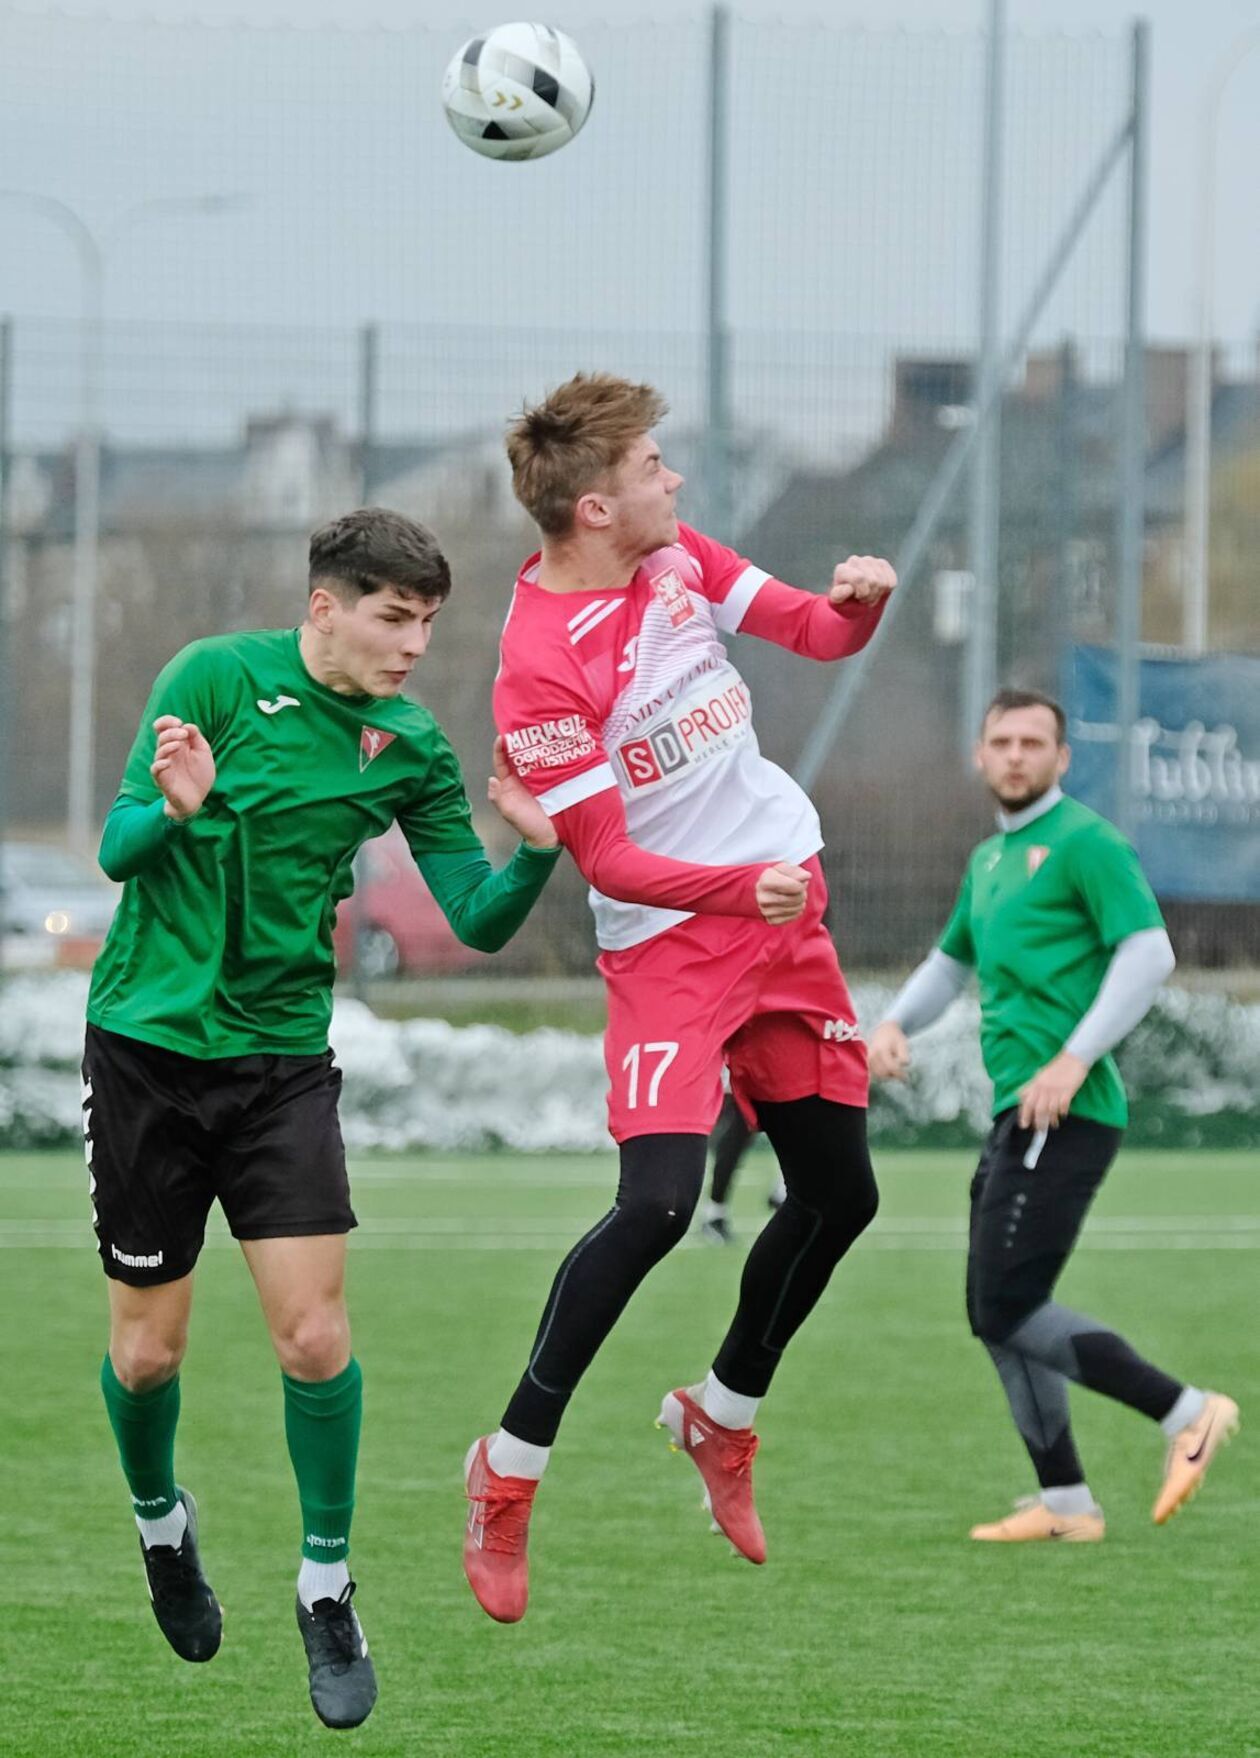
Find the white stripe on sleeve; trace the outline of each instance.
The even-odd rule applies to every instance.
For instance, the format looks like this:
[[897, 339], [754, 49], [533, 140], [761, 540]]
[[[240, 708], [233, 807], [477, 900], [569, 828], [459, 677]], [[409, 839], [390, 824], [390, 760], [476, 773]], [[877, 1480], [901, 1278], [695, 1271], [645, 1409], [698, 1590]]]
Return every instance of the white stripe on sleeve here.
[[740, 574], [731, 587], [724, 601], [713, 607], [714, 621], [723, 632], [730, 633], [737, 632], [747, 610], [760, 588], [771, 576], [765, 571], [750, 564]]
[[561, 783], [536, 798], [546, 813], [552, 816], [598, 793], [618, 786], [611, 766], [607, 761]]

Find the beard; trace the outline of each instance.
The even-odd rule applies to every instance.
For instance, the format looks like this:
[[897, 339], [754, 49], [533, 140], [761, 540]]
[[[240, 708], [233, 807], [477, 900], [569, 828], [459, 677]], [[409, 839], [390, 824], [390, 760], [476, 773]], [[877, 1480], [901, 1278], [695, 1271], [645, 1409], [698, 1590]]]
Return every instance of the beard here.
[[[1001, 809], [1008, 812], [1018, 812], [1023, 811], [1043, 798], [1056, 784], [1058, 777], [1054, 776], [1043, 782], [1024, 781], [1020, 784], [1012, 784], [1012, 788], [1004, 792], [993, 786], [991, 790]], [[1012, 791], [1018, 785], [1019, 791]]]

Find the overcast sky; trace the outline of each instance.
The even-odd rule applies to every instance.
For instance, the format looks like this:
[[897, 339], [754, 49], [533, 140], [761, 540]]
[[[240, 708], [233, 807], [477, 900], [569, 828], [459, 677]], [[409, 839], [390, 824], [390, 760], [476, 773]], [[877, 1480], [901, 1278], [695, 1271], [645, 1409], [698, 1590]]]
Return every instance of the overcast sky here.
[[[1260, 164], [1260, 0], [1149, 0], [1137, 12], [1152, 25], [1152, 72], [1150, 258], [1150, 315], [1152, 331], [1168, 336], [1188, 334], [1194, 325], [1198, 136], [1204, 96], [1214, 70], [1231, 45], [1250, 30], [1257, 33], [1257, 49], [1232, 78], [1220, 109], [1219, 135], [1217, 307], [1219, 332], [1241, 341], [1260, 326], [1260, 209], [1255, 198], [1256, 166]], [[253, 0], [247, 10], [253, 23], [363, 23], [367, 18], [394, 27], [452, 16], [456, 8], [417, 7], [412, 0]], [[827, 0], [828, 21], [884, 29], [902, 25], [972, 31], [981, 27], [988, 10], [983, 0]], [[1123, 34], [1136, 11], [1101, 0], [1007, 0], [1008, 27], [1013, 31]], [[110, 0], [89, 10], [122, 18], [202, 19], [219, 23], [243, 16], [242, 0]], [[559, 0], [547, 17], [580, 37], [583, 22], [644, 20], [645, 32], [653, 28], [651, 12], [632, 0]], [[819, 13], [818, 0], [744, 0], [735, 10], [747, 17], [782, 17], [804, 21]], [[655, 28], [667, 37], [669, 21], [705, 12], [694, 0], [678, 0], [657, 12]], [[489, 23], [483, 9], [467, 21], [470, 29]]]
[[[290, 404], [355, 420], [355, 326], [374, 319], [412, 334], [384, 371], [383, 431], [493, 423], [521, 396], [592, 360], [663, 381], [684, 421], [696, 418], [703, 389], [705, 5], [676, 0], [666, 18], [624, 0], [563, 0], [548, 16], [586, 47], [597, 68], [597, 106], [585, 134], [540, 165], [504, 166], [474, 158], [445, 129], [437, 100], [442, 64], [487, 19], [400, 0], [253, 0], [246, 30], [240, 0], [118, 0], [58, 13], [37, 0], [0, 4], [0, 183], [66, 202], [107, 242], [108, 421], [133, 437], [235, 431], [244, 412]], [[975, 336], [982, 0], [828, 0], [826, 29], [810, 32], [818, 0], [743, 0], [732, 42], [730, 313], [740, 344], [738, 417], [798, 429], [803, 450], [834, 452], [880, 429], [891, 357], [909, 351], [966, 352]], [[1156, 340], [1185, 340], [1195, 329], [1199, 119], [1212, 74], [1241, 38], [1255, 43], [1228, 86], [1219, 115], [1216, 334], [1246, 345], [1260, 328], [1260, 239], [1254, 178], [1260, 159], [1260, 0], [1150, 0], [1152, 71], [1148, 327]], [[1102, 0], [1011, 0], [1003, 327], [1008, 334], [1127, 102], [1128, 14]], [[21, 435], [61, 433], [78, 394], [71, 349], [81, 286], [72, 255], [44, 217], [0, 201], [0, 311], [62, 324], [42, 342], [29, 322], [19, 336], [16, 425]], [[1098, 345], [1102, 371], [1114, 371], [1123, 310], [1124, 188], [1116, 178], [1035, 339], [1048, 347], [1067, 334]], [[189, 196], [240, 193], [232, 212], [189, 216]], [[522, 326], [550, 330], [553, 341], [494, 343]], [[449, 341], [449, 329], [477, 325], [479, 340]]]

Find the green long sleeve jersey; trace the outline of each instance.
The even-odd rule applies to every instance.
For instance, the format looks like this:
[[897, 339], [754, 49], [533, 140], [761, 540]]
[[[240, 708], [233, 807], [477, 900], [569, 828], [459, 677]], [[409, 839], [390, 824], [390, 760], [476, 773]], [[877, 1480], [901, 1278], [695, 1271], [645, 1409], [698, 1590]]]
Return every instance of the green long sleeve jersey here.
[[[938, 945], [945, 954], [975, 968], [979, 988], [982, 1054], [994, 1088], [994, 1114], [1018, 1103], [1022, 1087], [1060, 1052], [1095, 1000], [1116, 945], [1134, 933], [1163, 926], [1161, 912], [1132, 847], [1110, 823], [1075, 800], [1066, 797], [1022, 828], [992, 836], [973, 850], [954, 910]], [[1072, 1113], [1121, 1129], [1127, 1122], [1127, 1099], [1114, 1059], [1108, 1054], [1094, 1063], [1070, 1107]]]
[[[492, 870], [475, 831], [458, 763], [440, 726], [427, 710], [405, 699], [340, 695], [311, 677], [301, 658], [297, 630], [241, 633], [194, 642], [174, 657], [155, 684], [102, 840], [101, 865], [124, 884], [122, 898], [93, 972], [87, 1018], [99, 1027], [201, 1059], [261, 1053], [318, 1054], [326, 1048], [336, 966], [332, 937], [337, 906], [353, 889], [353, 861], [359, 847], [398, 820], [425, 880], [462, 941], [481, 950], [496, 950], [518, 929], [555, 865], [553, 852], [519, 847], [503, 870]], [[201, 810], [183, 824], [170, 819], [150, 770], [156, 744], [153, 720], [168, 713], [198, 726], [217, 764], [215, 782]]]

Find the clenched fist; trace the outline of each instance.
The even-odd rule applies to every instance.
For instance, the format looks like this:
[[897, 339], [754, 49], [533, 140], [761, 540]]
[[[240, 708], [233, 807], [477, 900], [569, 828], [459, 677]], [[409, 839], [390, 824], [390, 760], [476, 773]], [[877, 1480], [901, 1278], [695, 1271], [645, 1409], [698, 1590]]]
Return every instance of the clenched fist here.
[[854, 555], [835, 567], [829, 597], [832, 606], [838, 608], [848, 604], [875, 606], [893, 591], [897, 584], [896, 572], [888, 561], [878, 557]]
[[763, 870], [757, 882], [755, 898], [764, 920], [771, 925], [784, 925], [797, 919], [804, 911], [810, 877], [808, 871], [792, 863], [780, 862]]

